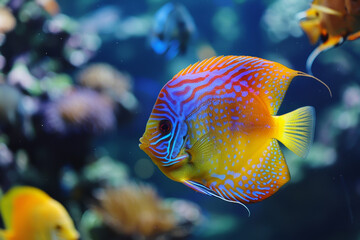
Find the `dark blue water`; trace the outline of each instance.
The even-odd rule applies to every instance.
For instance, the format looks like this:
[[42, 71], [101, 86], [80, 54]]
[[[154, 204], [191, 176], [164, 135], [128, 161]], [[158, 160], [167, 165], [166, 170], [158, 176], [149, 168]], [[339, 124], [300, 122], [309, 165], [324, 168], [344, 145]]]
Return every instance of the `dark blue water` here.
[[[106, 149], [106, 154], [128, 166], [130, 178], [146, 182], [154, 186], [163, 198], [180, 198], [195, 202], [202, 210], [204, 219], [189, 239], [261, 239], [265, 240], [296, 239], [360, 239], [360, 151], [360, 103], [355, 103], [349, 107], [349, 102], [360, 97], [360, 92], [350, 93], [347, 102], [344, 98], [344, 93], [351, 86], [359, 88], [359, 73], [360, 46], [359, 42], [346, 42], [341, 46], [323, 53], [316, 59], [312, 69], [315, 76], [327, 84], [331, 89], [333, 95], [330, 97], [327, 89], [314, 79], [302, 77], [295, 78], [290, 86], [278, 114], [283, 114], [303, 106], [315, 106], [317, 118], [314, 144], [318, 147], [312, 148], [308, 158], [301, 160], [288, 150], [284, 155], [288, 159], [290, 172], [294, 178], [273, 196], [259, 203], [248, 205], [251, 212], [250, 218], [244, 207], [195, 192], [184, 185], [170, 180], [154, 165], [154, 172], [144, 179], [134, 168], [140, 159], [149, 159], [147, 155], [138, 148], [139, 139], [144, 132], [147, 121], [158, 94], [165, 83], [178, 71], [199, 60], [198, 53], [201, 46], [206, 45], [211, 47], [217, 55], [244, 55], [260, 57], [280, 62], [294, 69], [305, 72], [306, 59], [315, 46], [310, 44], [305, 34], [295, 37], [290, 35], [281, 41], [274, 42], [262, 17], [275, 1], [265, 0], [225, 1], [215, 0], [178, 1], [186, 7], [193, 19], [196, 26], [196, 32], [189, 42], [186, 53], [171, 59], [155, 53], [151, 48], [149, 42], [149, 27], [156, 11], [168, 1], [151, 1], [81, 0], [73, 1], [65, 0], [59, 2], [62, 12], [81, 24], [82, 19], [109, 6], [119, 12], [119, 18], [110, 24], [115, 31], [106, 34], [98, 33], [102, 44], [87, 63], [79, 67], [62, 64], [62, 71], [74, 78], [85, 65], [92, 63], [105, 62], [130, 75], [133, 81], [133, 93], [140, 105], [132, 114], [118, 124], [116, 130], [96, 138], [90, 138], [91, 147], [84, 147], [90, 154], [102, 149]], [[141, 24], [131, 28], [134, 33], [120, 36], [116, 33], [127, 26], [123, 23], [132, 18], [137, 18]], [[39, 143], [30, 141], [24, 145], [12, 143], [11, 149], [31, 148]], [[83, 165], [79, 164], [75, 174], [80, 174]], [[81, 204], [80, 214], [86, 210], [86, 204]], [[101, 27], [103, 18], [98, 18]], [[229, 32], [218, 31], [223, 28]], [[59, 191], [55, 186], [54, 194]], [[216, 218], [224, 221], [215, 222]], [[351, 121], [351, 126], [345, 123]]]

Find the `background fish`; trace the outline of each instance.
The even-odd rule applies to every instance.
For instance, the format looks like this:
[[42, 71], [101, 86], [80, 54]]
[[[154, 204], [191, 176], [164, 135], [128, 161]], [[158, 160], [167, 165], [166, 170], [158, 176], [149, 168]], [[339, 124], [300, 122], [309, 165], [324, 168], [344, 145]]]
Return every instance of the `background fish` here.
[[344, 0], [314, 0], [310, 9], [299, 15], [304, 17], [300, 22], [301, 27], [308, 36], [311, 43], [314, 44], [321, 38], [322, 42], [310, 55], [307, 60], [306, 66], [309, 73], [311, 73], [311, 67], [314, 60], [320, 53], [341, 44], [346, 40], [357, 40], [360, 36], [360, 1]]
[[14, 187], [5, 194], [1, 201], [1, 212], [6, 229], [0, 232], [0, 239], [2, 238], [6, 240], [51, 240], [55, 239], [70, 240], [74, 240], [79, 239], [79, 235], [74, 226], [73, 222], [64, 207], [58, 202], [51, 198], [44, 192], [36, 188], [30, 187]]
[[181, 182], [199, 192], [218, 197], [229, 202], [251, 203], [258, 202], [272, 195], [291, 178], [283, 155], [278, 144], [278, 140], [300, 157], [305, 157], [309, 150], [313, 137], [315, 114], [313, 107], [304, 107], [282, 116], [272, 116], [277, 113], [290, 82], [296, 76], [306, 76], [306, 74], [292, 70], [278, 63], [254, 57], [235, 56], [214, 57], [192, 65], [178, 73], [164, 86], [159, 95], [147, 124], [145, 133], [140, 140], [140, 148], [146, 152], [165, 175], [174, 180]]
[[167, 58], [172, 58], [179, 54], [184, 54], [186, 51], [188, 43], [192, 36], [195, 32], [195, 25], [193, 20], [191, 16], [187, 10], [182, 4], [176, 3], [166, 3], [163, 7], [159, 9], [155, 16], [154, 20], [153, 27], [150, 37], [150, 42], [151, 46], [156, 53], [161, 54], [166, 54]]

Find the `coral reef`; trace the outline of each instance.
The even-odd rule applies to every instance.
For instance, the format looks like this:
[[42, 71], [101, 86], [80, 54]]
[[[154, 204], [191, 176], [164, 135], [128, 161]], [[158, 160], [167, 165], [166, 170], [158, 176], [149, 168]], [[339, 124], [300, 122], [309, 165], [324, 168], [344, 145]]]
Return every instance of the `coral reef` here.
[[126, 108], [129, 111], [134, 111], [138, 104], [137, 100], [132, 93], [133, 84], [130, 75], [119, 71], [112, 66], [108, 64], [104, 63], [95, 63], [88, 66], [81, 71], [78, 76], [78, 80], [79, 84], [85, 87], [91, 88], [100, 92], [106, 94], [116, 102], [120, 103], [122, 107]]
[[99, 202], [98, 206], [94, 206], [94, 210], [100, 215], [103, 222], [111, 228], [121, 236], [127, 236], [134, 239], [140, 238], [141, 239], [171, 239], [188, 236], [192, 231], [194, 225], [199, 223], [201, 216], [198, 206], [183, 200], [162, 200], [157, 194], [153, 187], [142, 184], [128, 183], [121, 187], [104, 189], [98, 196]]
[[50, 102], [44, 107], [44, 119], [43, 124], [46, 131], [62, 134], [68, 134], [74, 132], [96, 134], [111, 130], [115, 127], [115, 118], [112, 103], [108, 98], [88, 89], [74, 89], [58, 99]]
[[165, 206], [156, 194], [153, 188], [146, 186], [138, 186], [134, 184], [130, 184], [119, 189], [106, 189], [99, 197], [100, 203], [100, 207], [95, 207], [95, 209], [102, 217], [105, 223], [121, 234], [133, 235], [139, 234], [148, 237], [161, 234], [169, 231], [175, 227], [175, 216], [169, 207]]

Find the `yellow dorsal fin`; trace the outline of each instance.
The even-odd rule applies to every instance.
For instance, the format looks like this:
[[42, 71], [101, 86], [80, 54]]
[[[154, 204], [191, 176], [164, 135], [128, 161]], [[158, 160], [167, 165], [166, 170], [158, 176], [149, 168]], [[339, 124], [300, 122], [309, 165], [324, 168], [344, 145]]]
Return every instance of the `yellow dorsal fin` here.
[[183, 76], [191, 73], [195, 73], [208, 70], [208, 69], [213, 68], [221, 64], [221, 63], [225, 63], [237, 58], [237, 56], [220, 56], [216, 57], [212, 57], [188, 66], [188, 67], [182, 70], [172, 78], [175, 79], [181, 76]]
[[312, 19], [306, 19], [299, 22], [300, 26], [304, 32], [305, 32], [309, 39], [312, 45], [313, 44], [314, 44], [319, 40], [321, 33], [320, 19], [316, 18]]
[[336, 10], [329, 8], [328, 7], [316, 4], [311, 4], [311, 8], [312, 8], [320, 12], [325, 13], [331, 15], [338, 16], [340, 17], [344, 15], [344, 14]]
[[[236, 79], [233, 84], [233, 87], [243, 91], [237, 91], [238, 97], [246, 97], [248, 94], [253, 92], [263, 100], [271, 115], [275, 115], [277, 112], [282, 102], [289, 85], [294, 77], [299, 76], [313, 77], [301, 72], [290, 69], [279, 63], [259, 58], [247, 56], [222, 56], [218, 57], [213, 57], [194, 64], [183, 70], [174, 77], [167, 85], [170, 88], [175, 88], [186, 85], [203, 78], [206, 77], [203, 73], [213, 74], [219, 76], [218, 70], [224, 70], [221, 74], [225, 78], [217, 78], [217, 83], [219, 87], [226, 89], [226, 81], [224, 80], [226, 77]], [[216, 95], [217, 88], [212, 88], [205, 94], [210, 95]], [[187, 77], [189, 75], [198, 73], [202, 73], [199, 77], [195, 78]], [[315, 78], [316, 80], [321, 81]]]
[[33, 203], [42, 203], [46, 201], [50, 198], [46, 193], [39, 189], [33, 187], [23, 186], [18, 186], [11, 189], [5, 194], [1, 200], [0, 206], [1, 208], [1, 212], [6, 229], [11, 229], [12, 221], [14, 213], [14, 208], [16, 208], [18, 203], [17, 202], [18, 198], [26, 199], [32, 202]]

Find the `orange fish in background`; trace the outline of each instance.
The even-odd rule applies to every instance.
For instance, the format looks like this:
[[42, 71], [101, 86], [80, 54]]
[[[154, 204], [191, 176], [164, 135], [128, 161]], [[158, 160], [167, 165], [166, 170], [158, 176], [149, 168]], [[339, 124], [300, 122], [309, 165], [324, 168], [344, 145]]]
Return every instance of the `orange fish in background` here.
[[357, 40], [360, 36], [360, 0], [314, 0], [310, 9], [300, 14], [300, 26], [307, 35], [311, 43], [314, 44], [321, 38], [322, 42], [309, 56], [306, 63], [307, 71], [311, 74], [311, 67], [316, 57], [322, 52], [341, 44], [346, 40]]
[[0, 202], [1, 213], [6, 230], [0, 230], [0, 240], [67, 240], [79, 240], [79, 234], [75, 228], [72, 220], [64, 207], [58, 202], [41, 190], [33, 187], [21, 186], [11, 188], [1, 199]]

